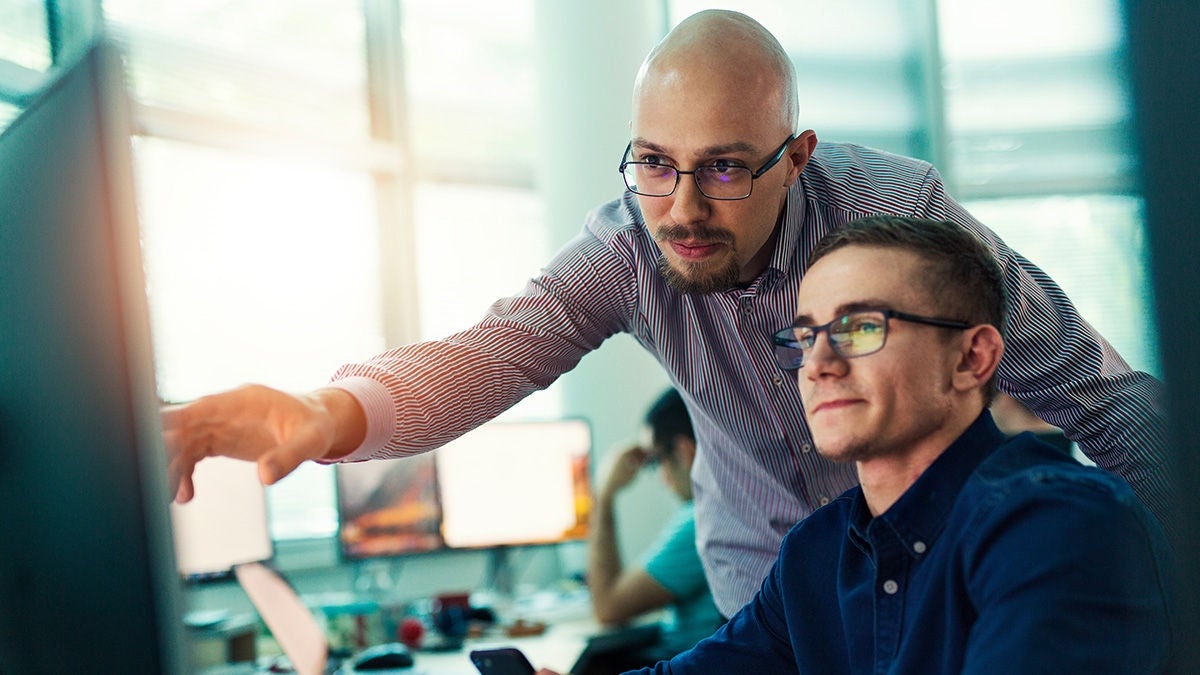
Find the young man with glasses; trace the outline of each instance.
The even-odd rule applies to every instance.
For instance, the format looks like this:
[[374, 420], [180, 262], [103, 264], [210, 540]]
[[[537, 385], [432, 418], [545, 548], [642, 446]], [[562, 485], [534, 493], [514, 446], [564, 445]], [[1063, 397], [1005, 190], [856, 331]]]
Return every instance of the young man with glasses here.
[[786, 535], [777, 559], [756, 597], [721, 629], [688, 652], [641, 672], [680, 675], [695, 673], [914, 673], [1158, 673], [1166, 667], [1178, 626], [1170, 603], [1173, 573], [1163, 531], [1121, 478], [1093, 467], [1086, 467], [1028, 432], [1007, 440], [987, 411], [1003, 349], [1005, 302], [1002, 274], [991, 253], [977, 238], [953, 223], [898, 217], [874, 217], [855, 221], [819, 243], [799, 289], [796, 319], [772, 339], [781, 367], [795, 368], [806, 414], [821, 456], [856, 468], [860, 483], [802, 521]]
[[847, 144], [821, 143], [812, 130], [797, 131], [798, 101], [793, 63], [776, 39], [749, 16], [727, 11], [704, 11], [681, 22], [648, 55], [634, 83], [630, 142], [619, 166], [629, 191], [589, 215], [582, 231], [518, 296], [499, 301], [479, 323], [446, 339], [401, 347], [338, 371], [331, 386], [298, 397], [261, 387], [245, 387], [166, 411], [164, 422], [180, 499], [190, 498], [193, 464], [212, 453], [257, 460], [263, 480], [273, 483], [305, 460], [348, 461], [409, 455], [433, 449], [506, 410], [526, 395], [549, 385], [614, 333], [627, 332], [656, 357], [689, 405], [699, 450], [693, 471], [698, 546], [718, 608], [729, 617], [756, 593], [789, 527], [858, 481], [852, 467], [819, 458], [791, 375], [774, 359], [769, 337], [791, 317], [809, 251], [822, 236], [857, 218], [886, 212], [955, 221], [987, 243], [1002, 268], [1015, 309], [1009, 321], [1010, 349], [997, 375], [998, 385], [1065, 433], [1099, 464], [1124, 476], [1143, 501], [1164, 521], [1173, 513], [1159, 403], [1162, 384], [1146, 373], [1133, 372], [1043, 272], [1019, 255], [948, 196], [936, 171], [927, 163]]

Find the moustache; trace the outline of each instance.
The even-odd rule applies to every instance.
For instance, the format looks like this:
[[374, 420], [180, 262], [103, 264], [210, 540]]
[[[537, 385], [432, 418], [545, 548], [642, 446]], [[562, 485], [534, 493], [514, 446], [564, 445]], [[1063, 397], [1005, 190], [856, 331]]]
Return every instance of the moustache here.
[[703, 224], [687, 226], [677, 224], [661, 225], [655, 229], [653, 236], [657, 242], [684, 241], [693, 241], [711, 244], [732, 244], [734, 240], [733, 234], [724, 229]]

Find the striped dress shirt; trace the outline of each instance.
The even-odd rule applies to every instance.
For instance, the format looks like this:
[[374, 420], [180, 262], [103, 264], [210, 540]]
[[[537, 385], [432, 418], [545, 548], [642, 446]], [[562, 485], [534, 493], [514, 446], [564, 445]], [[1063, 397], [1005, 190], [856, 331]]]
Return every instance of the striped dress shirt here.
[[989, 243], [1003, 270], [1011, 305], [1004, 355], [997, 374], [998, 386], [1074, 439], [1094, 462], [1126, 479], [1148, 508], [1164, 522], [1171, 511], [1160, 381], [1132, 369], [1079, 314], [1059, 287], [1042, 271], [1014, 251], [946, 194], [939, 175], [929, 163], [849, 144], [821, 143], [788, 195], [777, 244], [766, 270], [747, 286], [710, 294], [682, 294], [667, 286], [658, 270], [660, 255], [631, 192], [590, 212], [583, 228], [519, 294], [496, 301], [479, 324], [444, 339], [398, 347], [360, 364], [343, 366], [333, 382], [356, 396], [367, 412], [367, 439], [346, 461], [409, 455], [436, 448], [501, 413], [533, 391], [545, 388], [613, 334], [627, 332], [659, 361], [686, 401], [699, 445], [693, 472], [697, 543], [718, 609], [730, 617], [757, 592], [791, 526], [856, 483], [855, 466], [827, 461], [814, 448], [793, 372], [782, 371], [773, 358], [770, 336], [793, 321], [798, 286], [812, 248], [824, 234], [858, 217], [885, 213], [956, 221]]

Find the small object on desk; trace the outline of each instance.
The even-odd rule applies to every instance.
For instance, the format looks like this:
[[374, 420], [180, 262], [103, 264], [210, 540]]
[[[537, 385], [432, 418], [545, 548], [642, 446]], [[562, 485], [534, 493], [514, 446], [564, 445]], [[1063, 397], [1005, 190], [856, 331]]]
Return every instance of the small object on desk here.
[[532, 665], [520, 650], [510, 647], [471, 651], [469, 657], [481, 675], [534, 675], [535, 671]]
[[425, 625], [418, 619], [414, 617], [405, 617], [401, 622], [397, 632], [397, 639], [411, 649], [420, 649], [426, 633]]
[[414, 659], [408, 647], [401, 643], [393, 642], [373, 646], [365, 649], [349, 659], [346, 663], [344, 668], [346, 673], [377, 672], [391, 670], [398, 670], [412, 668], [414, 664]]
[[543, 634], [547, 627], [544, 622], [536, 621], [529, 621], [522, 619], [518, 619], [505, 627], [505, 634], [509, 637], [520, 637], [535, 636]]

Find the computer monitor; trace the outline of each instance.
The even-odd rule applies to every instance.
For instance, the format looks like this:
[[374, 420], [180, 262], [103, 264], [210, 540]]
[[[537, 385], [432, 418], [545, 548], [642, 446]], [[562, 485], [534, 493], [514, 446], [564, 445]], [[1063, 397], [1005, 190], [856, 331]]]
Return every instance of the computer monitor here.
[[443, 512], [442, 535], [450, 548], [478, 548], [555, 543], [585, 539], [591, 504], [590, 473], [591, 432], [588, 423], [580, 418], [549, 421], [489, 422], [435, 451], [439, 495]]
[[169, 500], [133, 191], [129, 117], [120, 58], [112, 48], [100, 44], [57, 75], [0, 136], [0, 510], [5, 524], [0, 539], [0, 672], [184, 673], [187, 649], [181, 618], [182, 585], [174, 560], [168, 510]]
[[259, 480], [256, 463], [221, 457], [210, 457], [196, 465], [193, 475], [195, 494], [193, 499], [185, 504], [171, 503], [170, 510], [177, 567], [182, 577], [190, 583], [233, 580], [234, 567], [240, 564], [265, 561], [273, 558], [274, 550], [270, 532], [265, 488]]
[[339, 549], [343, 560], [358, 560], [393, 557], [440, 550], [445, 546], [440, 533], [441, 513], [438, 502], [433, 455], [427, 453], [413, 457], [340, 464], [335, 467], [339, 522]]
[[443, 513], [442, 535], [448, 547], [492, 550], [485, 586], [503, 595], [511, 594], [512, 576], [506, 553], [510, 547], [578, 541], [587, 537], [591, 505], [590, 472], [591, 428], [583, 418], [545, 421], [496, 421], [487, 423], [435, 451], [439, 496]]

